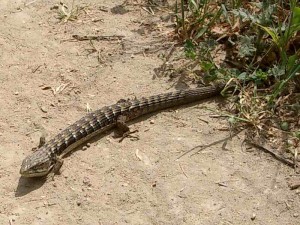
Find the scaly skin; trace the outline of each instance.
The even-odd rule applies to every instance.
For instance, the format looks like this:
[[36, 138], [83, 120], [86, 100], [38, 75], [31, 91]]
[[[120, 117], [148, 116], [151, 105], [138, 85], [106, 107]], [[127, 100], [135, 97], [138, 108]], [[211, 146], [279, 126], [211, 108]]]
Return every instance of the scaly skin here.
[[61, 157], [94, 136], [116, 126], [120, 123], [120, 118], [122, 118], [122, 122], [126, 122], [142, 115], [167, 108], [192, 102], [208, 98], [219, 94], [225, 85], [222, 82], [214, 85], [199, 88], [183, 90], [151, 96], [147, 98], [128, 100], [121, 100], [115, 104], [110, 106], [104, 107], [88, 114], [73, 124], [68, 127], [24, 159], [20, 170], [20, 174], [25, 177], [36, 177], [45, 176], [50, 173], [57, 172], [62, 164]]

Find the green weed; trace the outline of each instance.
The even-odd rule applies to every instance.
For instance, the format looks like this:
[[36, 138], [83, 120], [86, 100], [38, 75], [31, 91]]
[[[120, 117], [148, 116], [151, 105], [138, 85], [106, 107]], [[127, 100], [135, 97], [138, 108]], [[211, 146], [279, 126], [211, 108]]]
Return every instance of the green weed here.
[[77, 19], [80, 13], [83, 9], [83, 8], [76, 5], [75, 4], [75, 0], [73, 0], [72, 4], [70, 8], [65, 4], [61, 2], [60, 3], [57, 19], [58, 18], [60, 21], [65, 22], [78, 20]]
[[[202, 73], [198, 79], [216, 80], [221, 79], [235, 83], [239, 93], [239, 100], [232, 104], [236, 115], [229, 117], [247, 124], [251, 124], [258, 131], [264, 131], [276, 137], [273, 127], [288, 133], [293, 140], [299, 138], [300, 127], [298, 123], [300, 112], [299, 102], [300, 82], [299, 74], [300, 70], [300, 9], [298, 1], [294, 0], [286, 1], [273, 0], [251, 1], [234, 1], [192, 0], [186, 1], [182, 0], [175, 6], [176, 20], [176, 38], [184, 45], [184, 54], [186, 59], [196, 62]], [[222, 53], [224, 57], [220, 57], [218, 52]]]

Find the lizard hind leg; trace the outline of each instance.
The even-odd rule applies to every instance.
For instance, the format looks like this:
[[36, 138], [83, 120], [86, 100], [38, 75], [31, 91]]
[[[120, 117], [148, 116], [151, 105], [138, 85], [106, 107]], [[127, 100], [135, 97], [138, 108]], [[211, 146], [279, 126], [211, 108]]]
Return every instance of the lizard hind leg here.
[[124, 115], [122, 115], [118, 117], [117, 122], [117, 128], [114, 134], [115, 139], [116, 138], [120, 138], [119, 141], [120, 142], [122, 142], [125, 138], [129, 137], [131, 138], [138, 139], [138, 137], [136, 136], [130, 135], [137, 132], [138, 132], [138, 130], [130, 131], [130, 129], [125, 122], [126, 122], [126, 116]]

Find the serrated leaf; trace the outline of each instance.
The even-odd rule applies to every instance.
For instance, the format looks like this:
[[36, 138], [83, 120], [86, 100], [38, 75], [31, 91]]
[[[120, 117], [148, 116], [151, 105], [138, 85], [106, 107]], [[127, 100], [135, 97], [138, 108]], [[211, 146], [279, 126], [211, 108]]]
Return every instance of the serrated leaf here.
[[256, 49], [254, 45], [254, 36], [240, 36], [238, 44], [239, 50], [238, 54], [239, 56], [239, 57], [243, 58], [247, 56], [253, 56], [253, 55], [256, 51]]

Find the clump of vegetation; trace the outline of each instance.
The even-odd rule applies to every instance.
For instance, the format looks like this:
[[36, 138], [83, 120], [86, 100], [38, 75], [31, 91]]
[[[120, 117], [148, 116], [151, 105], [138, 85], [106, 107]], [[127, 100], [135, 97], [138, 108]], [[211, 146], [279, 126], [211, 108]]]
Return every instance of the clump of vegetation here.
[[80, 7], [76, 5], [75, 4], [75, 0], [73, 0], [71, 7], [69, 8], [65, 3], [61, 2], [56, 6], [52, 8], [57, 9], [58, 9], [58, 14], [57, 18], [61, 21], [64, 22], [73, 21], [77, 20], [79, 15], [80, 15], [81, 11], [85, 10], [84, 9], [84, 7]]
[[205, 0], [180, 0], [176, 5], [176, 25], [175, 36], [177, 40], [183, 44], [185, 56], [195, 67], [189, 67], [190, 72], [197, 71], [192, 78], [199, 80], [209, 81], [222, 79], [229, 83], [234, 85], [239, 98], [231, 104], [230, 110], [232, 114], [229, 121], [233, 124], [252, 127], [252, 136], [263, 136], [278, 146], [283, 145], [296, 156], [300, 143], [300, 78], [299, 74], [300, 68], [299, 58], [300, 54], [300, 8], [296, 0], [285, 1], [277, 0], [249, 1], [235, 0], [231, 1]]

